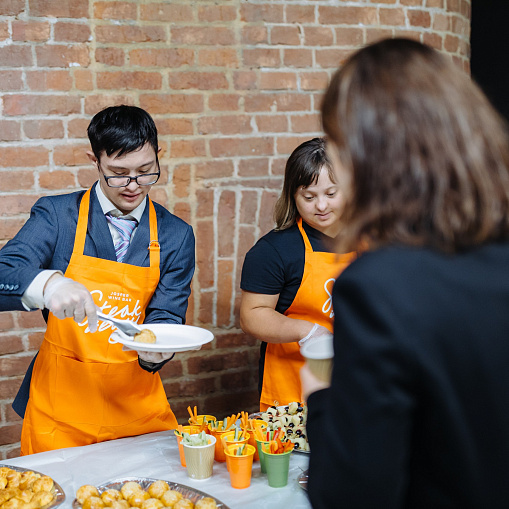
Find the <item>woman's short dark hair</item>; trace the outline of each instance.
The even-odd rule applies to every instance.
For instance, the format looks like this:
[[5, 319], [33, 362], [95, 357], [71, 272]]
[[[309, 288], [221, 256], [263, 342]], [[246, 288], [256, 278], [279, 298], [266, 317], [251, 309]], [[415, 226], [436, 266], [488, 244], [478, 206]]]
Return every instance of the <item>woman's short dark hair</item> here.
[[314, 138], [303, 143], [294, 150], [287, 161], [286, 165], [282, 192], [275, 205], [274, 214], [274, 218], [276, 225], [276, 229], [282, 230], [294, 225], [299, 216], [295, 202], [295, 194], [300, 187], [306, 187], [317, 182], [321, 170], [324, 166], [328, 171], [330, 179], [335, 183], [335, 177], [331, 163], [326, 153], [325, 139], [321, 138]]
[[477, 86], [448, 57], [418, 42], [405, 39], [382, 40], [355, 53], [333, 77], [325, 95], [322, 107], [323, 127], [338, 157], [351, 179], [351, 189], [345, 196], [345, 204], [342, 216], [342, 248], [354, 249], [364, 245], [370, 248], [393, 242], [433, 247], [450, 252], [509, 237], [509, 144], [507, 126]]
[[135, 106], [119, 105], [106, 108], [99, 112], [92, 118], [87, 130], [93, 153], [99, 161], [103, 151], [108, 156], [118, 152], [118, 156], [140, 149], [147, 143], [153, 147], [156, 154], [158, 153], [158, 142], [156, 126], [151, 116], [144, 110]]

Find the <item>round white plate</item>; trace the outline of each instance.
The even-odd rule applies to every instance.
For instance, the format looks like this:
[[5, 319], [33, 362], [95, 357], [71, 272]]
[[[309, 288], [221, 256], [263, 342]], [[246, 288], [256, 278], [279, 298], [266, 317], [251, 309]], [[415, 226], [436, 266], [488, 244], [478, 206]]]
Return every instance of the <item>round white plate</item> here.
[[194, 326], [174, 324], [140, 324], [140, 329], [150, 329], [156, 336], [156, 343], [146, 343], [136, 342], [130, 337], [117, 330], [112, 333], [109, 339], [109, 343], [120, 343], [138, 351], [155, 352], [179, 352], [191, 350], [199, 350], [201, 346], [213, 340], [214, 336], [209, 330]]

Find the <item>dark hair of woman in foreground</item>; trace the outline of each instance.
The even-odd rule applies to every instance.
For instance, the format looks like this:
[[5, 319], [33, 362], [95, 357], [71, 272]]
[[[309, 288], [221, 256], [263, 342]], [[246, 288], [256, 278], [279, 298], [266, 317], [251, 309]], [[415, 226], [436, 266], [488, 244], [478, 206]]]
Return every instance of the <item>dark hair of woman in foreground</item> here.
[[447, 57], [428, 47], [411, 40], [393, 38], [374, 45], [356, 54], [334, 75], [326, 93], [322, 107], [323, 127], [329, 139], [332, 158], [338, 158], [346, 173], [350, 192], [345, 192], [346, 201], [342, 219], [341, 251], [355, 250], [361, 245], [371, 249], [391, 243], [433, 247], [446, 252], [455, 252], [487, 242], [509, 237], [509, 141], [506, 124], [467, 75]]

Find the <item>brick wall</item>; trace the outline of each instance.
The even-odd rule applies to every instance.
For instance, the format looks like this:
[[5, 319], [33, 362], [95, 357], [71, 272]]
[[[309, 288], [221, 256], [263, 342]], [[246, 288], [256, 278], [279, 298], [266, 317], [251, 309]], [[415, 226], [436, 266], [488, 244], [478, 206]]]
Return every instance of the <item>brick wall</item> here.
[[[98, 1], [88, 0], [0, 0], [0, 246], [13, 236], [27, 218], [31, 206], [42, 195], [70, 192], [91, 186], [96, 176], [86, 157], [86, 127], [92, 115], [105, 106], [125, 102], [146, 108], [156, 119], [164, 152], [161, 159], [164, 174], [150, 196], [193, 225], [197, 240], [197, 266], [187, 323], [210, 328], [217, 338], [199, 352], [179, 355], [161, 371], [165, 387], [179, 421], [186, 418], [188, 404], [197, 404], [200, 411], [222, 416], [233, 411], [256, 409], [258, 342], [242, 333], [238, 326], [239, 276], [245, 252], [272, 227], [271, 210], [279, 191], [286, 157], [300, 142], [320, 134], [319, 109], [321, 96], [331, 74], [353, 50], [380, 37], [411, 36], [445, 51], [468, 72], [470, 0], [222, 0], [153, 0]], [[0, 314], [0, 460], [18, 455], [21, 422], [9, 407], [29, 363], [43, 337], [44, 323], [39, 313], [4, 312]]]

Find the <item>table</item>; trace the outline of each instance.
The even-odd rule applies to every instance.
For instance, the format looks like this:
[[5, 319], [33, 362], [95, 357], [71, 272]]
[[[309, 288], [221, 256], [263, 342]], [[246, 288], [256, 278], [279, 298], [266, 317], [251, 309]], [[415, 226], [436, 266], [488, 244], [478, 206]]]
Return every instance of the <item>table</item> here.
[[297, 480], [300, 474], [308, 468], [309, 455], [293, 452], [291, 456], [288, 484], [285, 488], [272, 488], [268, 486], [266, 474], [261, 474], [259, 461], [254, 463], [250, 488], [239, 490], [231, 487], [225, 463], [214, 462], [213, 476], [206, 480], [195, 480], [188, 478], [186, 469], [181, 466], [176, 438], [170, 430], [79, 447], [62, 449], [0, 461], [1, 463], [36, 470], [52, 477], [65, 491], [66, 499], [59, 509], [71, 509], [76, 491], [79, 487], [85, 484], [99, 485], [115, 479], [127, 477], [147, 477], [180, 483], [207, 493], [217, 498], [231, 509], [279, 508], [311, 509], [306, 492], [300, 487]]

